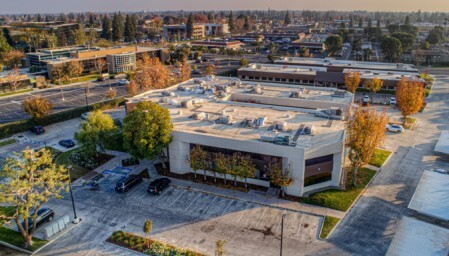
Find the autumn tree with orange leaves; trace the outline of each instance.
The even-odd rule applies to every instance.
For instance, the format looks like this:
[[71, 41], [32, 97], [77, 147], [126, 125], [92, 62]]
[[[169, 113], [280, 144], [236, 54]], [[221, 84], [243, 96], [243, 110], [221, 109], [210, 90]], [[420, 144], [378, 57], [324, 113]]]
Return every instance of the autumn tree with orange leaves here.
[[132, 81], [129, 82], [131, 83], [126, 84], [126, 89], [130, 96], [134, 96], [138, 94], [140, 91], [140, 90], [139, 86], [136, 81], [132, 80]]
[[373, 109], [357, 109], [352, 117], [351, 116], [346, 125], [347, 139], [347, 144], [350, 149], [349, 154], [349, 158], [351, 162], [351, 169], [353, 172], [353, 186], [357, 186], [357, 175], [358, 169], [369, 162], [374, 152], [375, 148], [381, 145], [385, 137], [385, 127], [388, 121], [388, 119], [385, 112], [379, 112]]
[[360, 73], [358, 72], [349, 72], [351, 73], [346, 73], [344, 78], [345, 80], [345, 84], [347, 88], [347, 90], [351, 92], [351, 93], [355, 93], [361, 82]]
[[28, 98], [23, 102], [23, 107], [25, 112], [29, 114], [34, 120], [37, 120], [50, 113], [51, 109], [52, 109], [53, 105], [48, 99], [42, 96], [38, 95], [36, 95], [36, 96]]
[[406, 123], [407, 117], [418, 112], [422, 107], [424, 103], [424, 86], [422, 82], [415, 80], [407, 80], [406, 78], [402, 78], [398, 84], [396, 88], [396, 98], [398, 107], [403, 117], [403, 126]]
[[369, 90], [370, 92], [371, 103], [372, 101], [373, 103], [373, 93], [375, 93], [379, 91], [382, 88], [383, 84], [383, 80], [382, 80], [378, 78], [374, 78], [365, 82], [365, 88]]
[[183, 82], [190, 79], [191, 72], [191, 68], [189, 64], [185, 61], [186, 62], [183, 62], [181, 67], [180, 70], [180, 78], [181, 82]]
[[161, 89], [167, 87], [170, 79], [169, 72], [168, 68], [156, 57], [151, 57], [148, 55], [143, 55], [141, 60], [139, 60], [137, 64], [137, 68], [133, 71], [133, 75], [131, 76], [135, 82], [139, 85], [140, 89], [144, 91], [152, 89]]

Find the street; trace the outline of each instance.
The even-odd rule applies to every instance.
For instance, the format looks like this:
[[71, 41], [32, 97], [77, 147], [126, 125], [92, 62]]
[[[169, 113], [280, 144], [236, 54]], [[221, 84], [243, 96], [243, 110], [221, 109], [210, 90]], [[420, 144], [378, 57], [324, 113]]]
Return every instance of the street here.
[[81, 84], [63, 86], [60, 88], [55, 88], [39, 90], [36, 90], [32, 92], [6, 97], [0, 97], [0, 109], [2, 110], [0, 113], [0, 124], [5, 123], [12, 122], [28, 118], [28, 114], [24, 112], [22, 104], [23, 101], [28, 98], [35, 95], [40, 95], [46, 97], [54, 105], [51, 113], [55, 113], [73, 108], [81, 107], [86, 105], [86, 97], [88, 105], [106, 100], [107, 100], [106, 93], [110, 88], [117, 89], [117, 97], [122, 97], [127, 95], [126, 88], [125, 86], [117, 86], [117, 80], [109, 80], [111, 81], [97, 82], [89, 82]]

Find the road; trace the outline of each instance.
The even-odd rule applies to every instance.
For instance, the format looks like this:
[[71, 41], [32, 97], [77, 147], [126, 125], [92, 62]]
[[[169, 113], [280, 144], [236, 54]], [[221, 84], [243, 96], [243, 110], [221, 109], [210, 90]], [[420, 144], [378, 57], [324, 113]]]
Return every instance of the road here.
[[[0, 98], [0, 109], [2, 110], [0, 113], [0, 123], [6, 123], [29, 118], [28, 114], [23, 111], [22, 102], [26, 99], [34, 95], [40, 95], [46, 97], [53, 105], [52, 113], [70, 109], [86, 105], [86, 96], [88, 104], [91, 104], [107, 100], [106, 93], [110, 88], [110, 87], [117, 90], [117, 98], [127, 94], [125, 86], [117, 86], [117, 80], [110, 80], [112, 81], [98, 82], [89, 82], [81, 84], [72, 85], [49, 89], [38, 90], [28, 93], [12, 96]], [[87, 85], [87, 95], [85, 94]]]

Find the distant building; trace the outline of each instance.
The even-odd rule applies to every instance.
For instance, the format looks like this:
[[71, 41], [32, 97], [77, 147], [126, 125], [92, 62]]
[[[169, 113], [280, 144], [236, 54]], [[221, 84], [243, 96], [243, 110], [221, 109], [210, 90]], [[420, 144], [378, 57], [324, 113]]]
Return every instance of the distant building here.
[[[163, 38], [167, 39], [168, 40], [175, 39], [179, 40], [184, 39], [188, 39], [187, 34], [187, 25], [185, 24], [177, 24], [173, 25], [163, 25]], [[206, 28], [204, 24], [194, 24], [191, 38], [204, 38], [206, 34]]]
[[228, 49], [239, 49], [244, 45], [242, 42], [238, 41], [218, 40], [204, 40], [202, 41], [194, 41], [190, 43], [191, 46], [202, 47], [206, 47], [210, 49], [215, 48], [219, 48], [219, 49], [223, 48]]
[[221, 36], [225, 35], [229, 33], [229, 28], [228, 24], [207, 23], [206, 23], [205, 26], [205, 30], [206, 36]]
[[330, 36], [327, 34], [311, 34], [301, 38], [300, 38], [290, 43], [290, 47], [295, 48], [303, 48], [303, 47], [308, 49], [312, 52], [322, 52], [326, 50], [324, 42]]

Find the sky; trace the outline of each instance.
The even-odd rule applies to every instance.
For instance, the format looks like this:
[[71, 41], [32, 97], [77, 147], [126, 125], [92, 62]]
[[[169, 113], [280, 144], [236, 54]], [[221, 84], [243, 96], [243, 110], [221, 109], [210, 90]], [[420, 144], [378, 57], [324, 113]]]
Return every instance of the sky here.
[[428, 11], [449, 12], [449, 0], [341, 0], [2, 0], [0, 13], [5, 14], [28, 13], [46, 13], [100, 11], [106, 12], [113, 11], [139, 11], [143, 10], [148, 11], [175, 10], [220, 10], [267, 9], [284, 10], [288, 9], [293, 10], [347, 10], [390, 11], [416, 11], [420, 9], [423, 11]]

